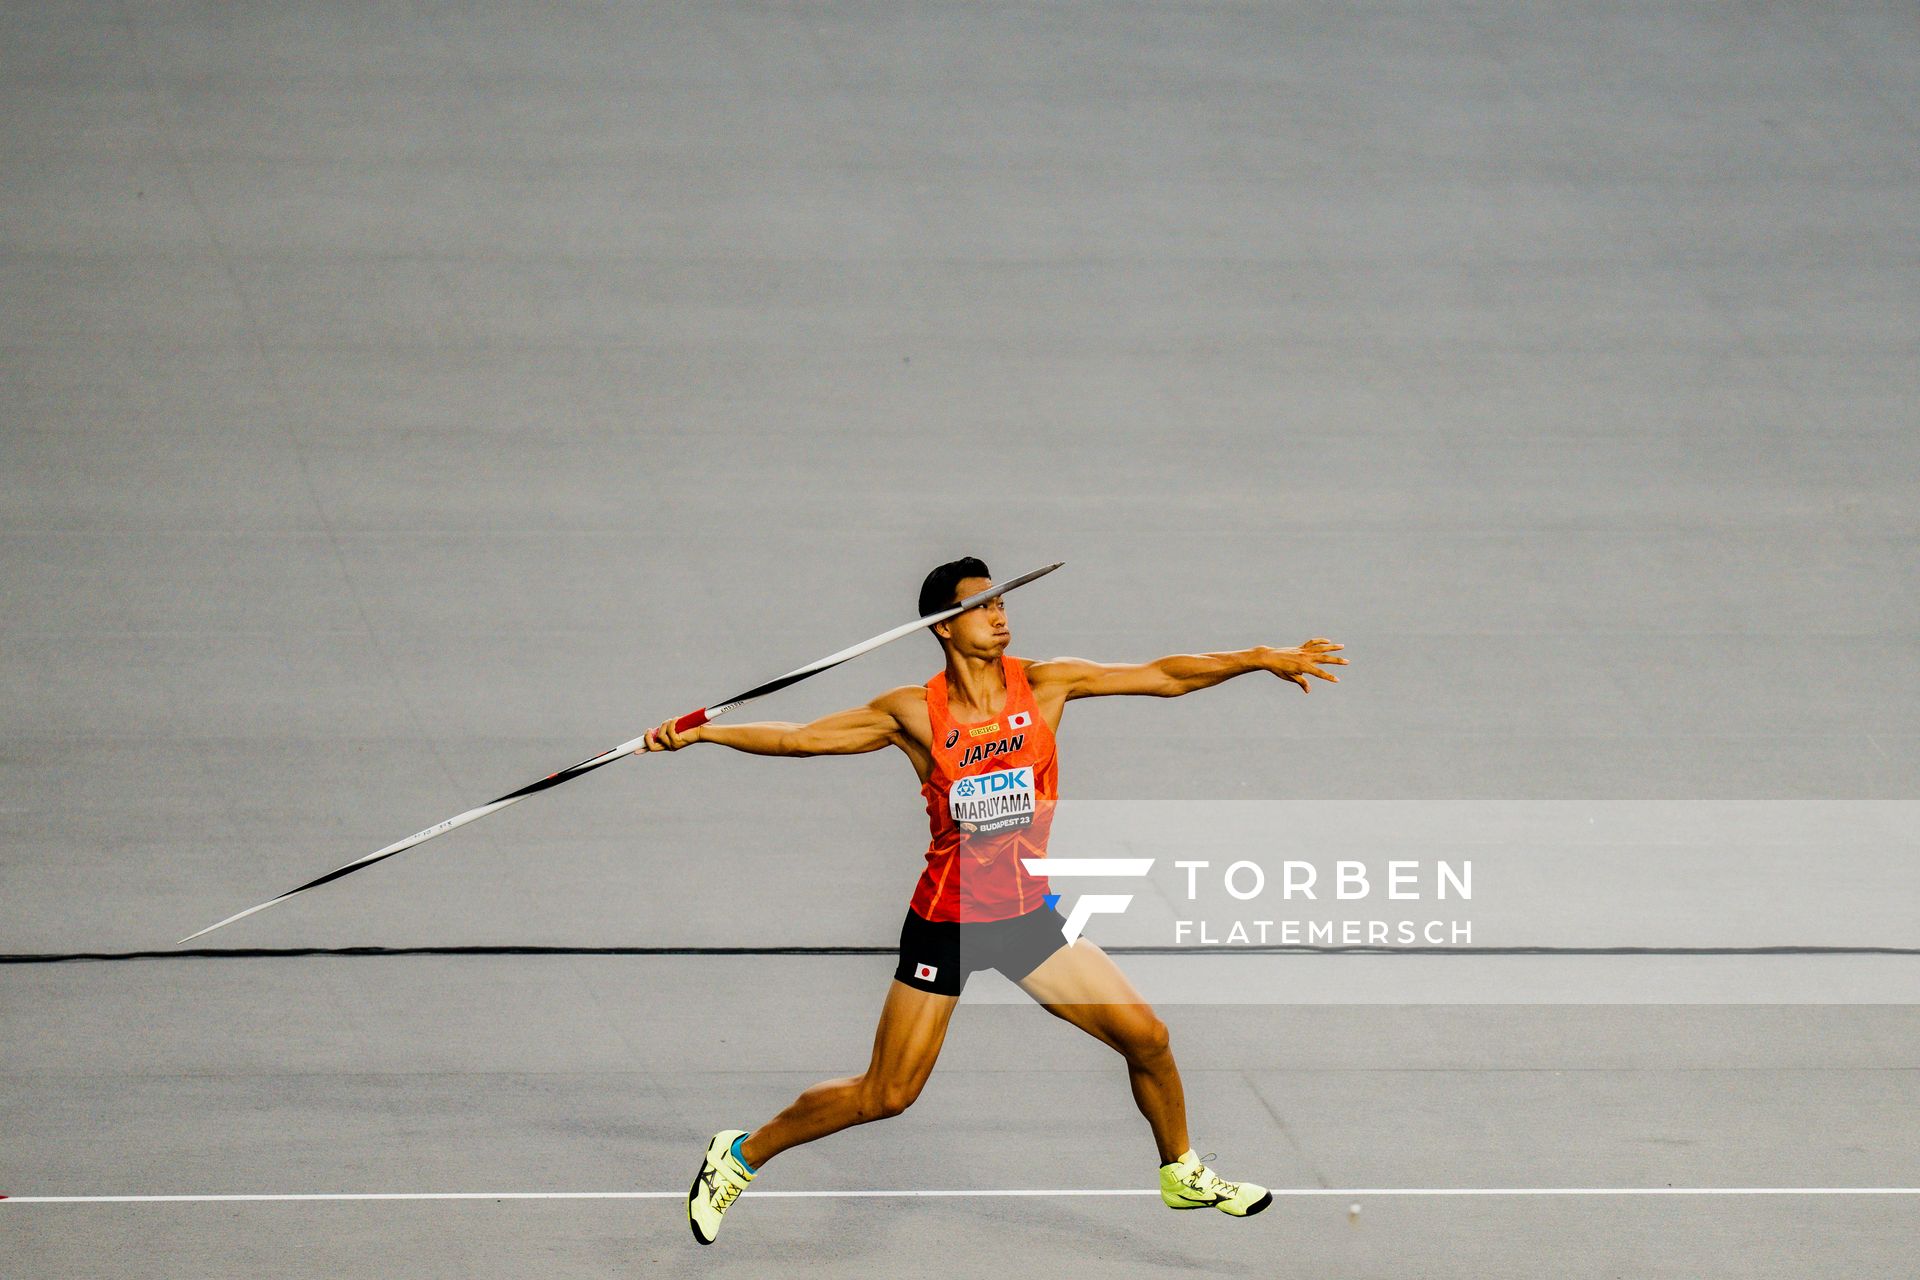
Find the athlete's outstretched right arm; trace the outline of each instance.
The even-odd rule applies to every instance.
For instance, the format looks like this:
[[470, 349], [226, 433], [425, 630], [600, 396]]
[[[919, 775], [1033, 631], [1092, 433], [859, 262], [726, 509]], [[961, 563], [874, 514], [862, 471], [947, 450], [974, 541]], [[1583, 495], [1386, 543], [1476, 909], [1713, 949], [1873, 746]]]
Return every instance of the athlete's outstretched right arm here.
[[673, 731], [674, 718], [669, 718], [649, 734], [646, 744], [634, 753], [679, 749], [696, 742], [709, 742], [754, 754], [795, 757], [871, 752], [896, 743], [902, 727], [890, 708], [898, 690], [885, 694], [866, 705], [835, 713], [810, 723], [764, 722], [741, 724], [707, 724], [681, 734]]

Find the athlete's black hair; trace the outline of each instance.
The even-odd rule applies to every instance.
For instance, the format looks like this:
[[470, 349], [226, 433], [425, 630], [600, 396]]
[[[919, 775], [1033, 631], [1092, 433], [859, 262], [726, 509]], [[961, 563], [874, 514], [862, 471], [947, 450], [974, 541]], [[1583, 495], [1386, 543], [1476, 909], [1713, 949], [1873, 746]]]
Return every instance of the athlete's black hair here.
[[971, 577], [991, 578], [990, 571], [984, 562], [974, 557], [963, 557], [938, 566], [926, 576], [919, 593], [918, 614], [922, 617], [945, 609], [958, 602], [957, 585], [962, 580]]

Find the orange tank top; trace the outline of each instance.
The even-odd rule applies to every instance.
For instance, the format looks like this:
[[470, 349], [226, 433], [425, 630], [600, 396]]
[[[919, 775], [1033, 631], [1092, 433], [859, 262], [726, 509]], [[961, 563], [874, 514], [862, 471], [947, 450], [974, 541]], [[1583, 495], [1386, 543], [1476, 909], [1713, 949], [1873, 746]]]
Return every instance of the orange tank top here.
[[933, 769], [922, 789], [932, 832], [924, 870], [911, 901], [911, 909], [926, 920], [974, 922], [1008, 919], [1042, 907], [1050, 889], [1045, 878], [1028, 874], [1019, 859], [1044, 856], [1058, 793], [1055, 736], [1041, 716], [1019, 659], [1002, 655], [1006, 697], [1001, 713], [986, 721], [959, 723], [950, 715], [944, 670], [926, 683]]

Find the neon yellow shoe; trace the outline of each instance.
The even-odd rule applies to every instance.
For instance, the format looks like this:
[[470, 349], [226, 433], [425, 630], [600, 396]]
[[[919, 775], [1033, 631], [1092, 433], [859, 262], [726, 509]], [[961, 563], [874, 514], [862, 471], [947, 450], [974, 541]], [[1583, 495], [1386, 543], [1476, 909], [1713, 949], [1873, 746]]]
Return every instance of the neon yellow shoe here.
[[711, 1244], [717, 1235], [722, 1216], [756, 1175], [735, 1153], [734, 1145], [747, 1131], [725, 1129], [712, 1138], [706, 1151], [701, 1168], [690, 1188], [688, 1196], [688, 1216], [695, 1239], [703, 1245]]
[[1233, 1183], [1220, 1178], [1190, 1149], [1176, 1161], [1160, 1166], [1161, 1193], [1164, 1202], [1171, 1208], [1184, 1210], [1213, 1207], [1233, 1216], [1252, 1216], [1267, 1208], [1273, 1200], [1269, 1189], [1250, 1183]]

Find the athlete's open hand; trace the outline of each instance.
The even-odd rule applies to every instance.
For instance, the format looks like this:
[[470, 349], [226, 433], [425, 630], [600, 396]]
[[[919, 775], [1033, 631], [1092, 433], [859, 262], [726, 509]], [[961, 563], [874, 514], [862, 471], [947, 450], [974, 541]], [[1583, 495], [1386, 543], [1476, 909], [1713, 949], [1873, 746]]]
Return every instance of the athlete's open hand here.
[[642, 746], [635, 748], [632, 754], [639, 755], [661, 750], [674, 751], [698, 741], [696, 729], [683, 734], [675, 731], [674, 725], [678, 717], [670, 717], [660, 725], [649, 731]]
[[1267, 668], [1283, 679], [1298, 685], [1305, 692], [1310, 692], [1310, 687], [1305, 677], [1309, 675], [1337, 684], [1338, 677], [1320, 668], [1329, 665], [1347, 665], [1348, 659], [1334, 655], [1345, 646], [1322, 637], [1316, 637], [1293, 649], [1269, 649]]

